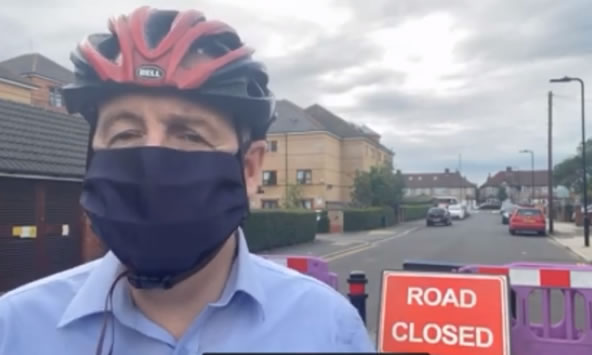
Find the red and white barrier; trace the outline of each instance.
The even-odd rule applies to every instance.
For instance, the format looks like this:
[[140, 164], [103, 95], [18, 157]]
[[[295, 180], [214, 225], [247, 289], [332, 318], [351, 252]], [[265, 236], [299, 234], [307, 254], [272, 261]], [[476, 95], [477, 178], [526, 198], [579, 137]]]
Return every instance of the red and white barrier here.
[[500, 267], [494, 266], [477, 266], [475, 272], [483, 274], [500, 274], [508, 276], [511, 286], [547, 287], [588, 289], [592, 287], [592, 272], [589, 268], [578, 270], [577, 267], [567, 266], [564, 268], [555, 267], [551, 268], [535, 268], [525, 265]]
[[329, 271], [329, 267], [327, 262], [319, 258], [311, 256], [291, 256], [269, 255], [262, 256], [269, 260], [317, 279], [328, 284], [334, 289], [338, 289], [338, 275]]

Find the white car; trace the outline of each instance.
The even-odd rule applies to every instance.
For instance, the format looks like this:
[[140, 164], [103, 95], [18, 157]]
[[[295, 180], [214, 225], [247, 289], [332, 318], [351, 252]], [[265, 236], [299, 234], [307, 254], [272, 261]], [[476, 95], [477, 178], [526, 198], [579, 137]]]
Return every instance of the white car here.
[[448, 208], [450, 214], [453, 219], [465, 219], [466, 215], [466, 212], [462, 205], [458, 204], [454, 205], [449, 205]]

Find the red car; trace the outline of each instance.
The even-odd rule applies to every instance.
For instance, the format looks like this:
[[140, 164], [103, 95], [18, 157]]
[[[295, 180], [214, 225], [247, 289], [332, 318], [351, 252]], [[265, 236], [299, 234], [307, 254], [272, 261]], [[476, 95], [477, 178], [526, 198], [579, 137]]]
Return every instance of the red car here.
[[509, 225], [509, 232], [513, 235], [520, 231], [532, 231], [536, 232], [540, 235], [546, 235], [546, 221], [544, 213], [540, 209], [536, 208], [530, 208], [520, 207], [515, 210], [510, 218]]

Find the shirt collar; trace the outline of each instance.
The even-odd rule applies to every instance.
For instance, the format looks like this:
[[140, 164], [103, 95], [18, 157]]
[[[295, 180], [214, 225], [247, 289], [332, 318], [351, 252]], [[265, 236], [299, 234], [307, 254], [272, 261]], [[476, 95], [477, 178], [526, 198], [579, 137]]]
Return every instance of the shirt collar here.
[[[96, 265], [68, 305], [59, 322], [57, 327], [63, 327], [77, 320], [87, 316], [104, 312], [106, 297], [113, 282], [121, 271], [121, 264], [117, 258], [112, 252], [108, 252]], [[234, 262], [228, 279], [220, 299], [211, 306], [223, 307], [229, 304], [236, 293], [242, 292], [252, 298], [264, 315], [265, 293], [260, 279], [257, 274], [256, 267], [244, 236], [243, 231], [239, 229], [237, 246], [238, 252]], [[117, 287], [121, 287], [126, 284], [122, 282]]]
[[262, 316], [264, 316], [264, 307], [266, 299], [260, 276], [258, 275], [253, 257], [249, 251], [247, 243], [242, 230], [239, 229], [237, 246], [238, 252], [234, 262], [228, 279], [225, 287], [219, 300], [211, 305], [215, 307], [223, 307], [229, 304], [237, 293], [241, 292], [249, 296], [258, 306]]

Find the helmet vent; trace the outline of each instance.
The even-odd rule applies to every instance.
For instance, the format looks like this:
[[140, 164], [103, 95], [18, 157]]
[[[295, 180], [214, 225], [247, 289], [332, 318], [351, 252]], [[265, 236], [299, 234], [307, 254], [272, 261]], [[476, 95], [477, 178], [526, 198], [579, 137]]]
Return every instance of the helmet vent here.
[[178, 14], [178, 11], [165, 11], [163, 10], [154, 15], [148, 17], [144, 32], [145, 40], [149, 48], [152, 49], [156, 48], [162, 40], [169, 32], [171, 28], [172, 24], [174, 20]]

